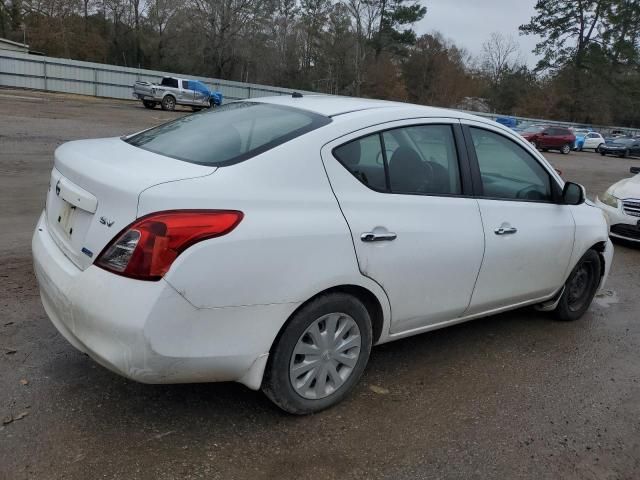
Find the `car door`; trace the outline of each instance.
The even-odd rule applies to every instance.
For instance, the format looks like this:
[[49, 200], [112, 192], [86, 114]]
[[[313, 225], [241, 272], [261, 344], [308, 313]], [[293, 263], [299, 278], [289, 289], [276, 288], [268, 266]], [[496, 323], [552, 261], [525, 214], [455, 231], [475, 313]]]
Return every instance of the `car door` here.
[[391, 333], [409, 331], [460, 317], [468, 306], [482, 259], [484, 239], [477, 201], [470, 196], [471, 183], [460, 124], [453, 125], [450, 119], [431, 119], [427, 121], [397, 122], [356, 132], [326, 145], [322, 150], [322, 157], [333, 190], [350, 229], [360, 271], [383, 286], [390, 300], [392, 312]]
[[584, 148], [587, 149], [596, 149], [599, 145], [601, 143], [600, 140], [599, 135], [594, 133], [588, 133], [585, 138]]
[[559, 148], [563, 142], [563, 132], [555, 128], [548, 129], [547, 142], [547, 146], [554, 149]]
[[198, 105], [207, 106], [209, 99], [209, 94], [208, 90], [205, 85], [199, 82], [190, 82], [194, 92], [194, 103]]
[[498, 129], [481, 122], [465, 122], [464, 132], [468, 142], [471, 169], [484, 228], [485, 242], [484, 259], [467, 314], [476, 314], [525, 303], [550, 296], [562, 286], [566, 275], [574, 244], [575, 224], [569, 206], [559, 204], [561, 190], [556, 175], [525, 143]]
[[180, 99], [180, 103], [189, 105], [193, 105], [195, 100], [194, 95], [194, 91], [190, 85], [190, 81], [182, 80], [182, 88], [179, 94]]
[[551, 128], [546, 128], [540, 133], [539, 138], [540, 138], [539, 145], [542, 148], [548, 148], [553, 147], [553, 129]]

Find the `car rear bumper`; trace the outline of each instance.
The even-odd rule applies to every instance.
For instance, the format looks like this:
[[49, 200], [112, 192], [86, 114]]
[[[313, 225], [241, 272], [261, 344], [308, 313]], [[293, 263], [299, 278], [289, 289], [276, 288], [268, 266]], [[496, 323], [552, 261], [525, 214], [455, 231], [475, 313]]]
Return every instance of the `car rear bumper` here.
[[595, 203], [604, 212], [608, 222], [611, 237], [636, 242], [640, 242], [640, 217], [631, 216], [623, 212], [621, 205], [617, 208], [606, 205], [596, 198]]
[[147, 94], [143, 93], [134, 92], [133, 91], [132, 96], [137, 99], [142, 100], [158, 101], [158, 100], [155, 96], [151, 94]]
[[51, 238], [45, 219], [41, 217], [34, 233], [32, 244], [35, 271], [44, 308], [55, 327], [75, 348], [87, 354], [101, 365], [128, 378], [145, 383], [177, 383], [227, 381], [238, 381], [254, 389], [259, 389], [271, 345], [281, 326], [298, 305], [282, 304], [203, 309], [195, 308], [164, 280], [153, 282], [141, 281], [118, 276], [94, 266], [81, 271], [65, 256]]

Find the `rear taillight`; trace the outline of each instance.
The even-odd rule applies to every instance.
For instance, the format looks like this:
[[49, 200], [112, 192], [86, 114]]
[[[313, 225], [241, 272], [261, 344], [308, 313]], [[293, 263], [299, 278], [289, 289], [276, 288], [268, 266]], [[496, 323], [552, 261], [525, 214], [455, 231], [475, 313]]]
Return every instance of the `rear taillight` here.
[[158, 280], [166, 273], [179, 254], [197, 242], [224, 235], [230, 232], [239, 224], [243, 217], [243, 213], [239, 211], [215, 210], [179, 210], [154, 213], [140, 218], [126, 228], [108, 244], [97, 258], [95, 264], [103, 269], [128, 277], [145, 280]]

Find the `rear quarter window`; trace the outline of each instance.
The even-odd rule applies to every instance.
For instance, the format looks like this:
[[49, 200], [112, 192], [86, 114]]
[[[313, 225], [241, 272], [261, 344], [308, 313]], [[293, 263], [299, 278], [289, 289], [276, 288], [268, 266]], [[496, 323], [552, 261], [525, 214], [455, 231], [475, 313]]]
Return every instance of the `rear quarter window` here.
[[184, 117], [125, 139], [131, 145], [156, 153], [191, 163], [219, 167], [241, 162], [330, 123], [331, 119], [321, 115], [291, 107], [253, 102], [233, 102], [220, 107]]

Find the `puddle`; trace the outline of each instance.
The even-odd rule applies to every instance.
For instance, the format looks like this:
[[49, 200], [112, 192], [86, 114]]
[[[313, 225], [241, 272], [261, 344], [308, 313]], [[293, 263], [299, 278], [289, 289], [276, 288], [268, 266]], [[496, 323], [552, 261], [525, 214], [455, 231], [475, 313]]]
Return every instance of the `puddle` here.
[[599, 307], [607, 308], [613, 304], [619, 303], [619, 298], [616, 292], [611, 290], [606, 290], [595, 296], [594, 301]]

